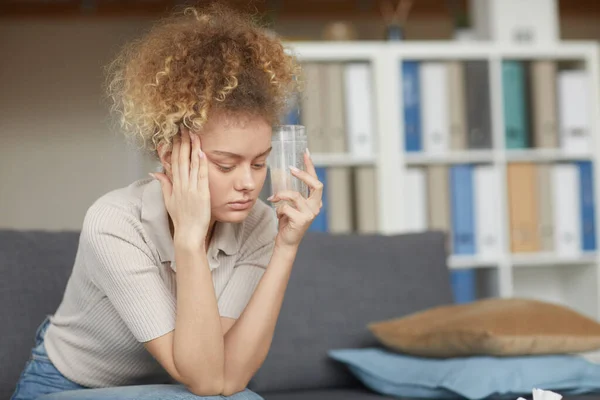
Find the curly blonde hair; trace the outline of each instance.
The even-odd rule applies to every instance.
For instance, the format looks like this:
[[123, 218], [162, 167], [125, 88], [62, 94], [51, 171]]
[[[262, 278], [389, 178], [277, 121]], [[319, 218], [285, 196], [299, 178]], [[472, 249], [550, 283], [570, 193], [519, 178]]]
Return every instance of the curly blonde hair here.
[[224, 111], [228, 113], [263, 117], [272, 125], [278, 124], [287, 110], [291, 99], [301, 88], [301, 67], [295, 56], [284, 48], [280, 40], [260, 26], [254, 17], [234, 10], [220, 3], [213, 3], [204, 7], [187, 7], [161, 20], [144, 36], [127, 44], [106, 68], [106, 92], [112, 101], [111, 112], [116, 114], [119, 127], [127, 136], [143, 143], [143, 147], [155, 154], [159, 144], [166, 143], [170, 146], [182, 123], [193, 131], [200, 131], [213, 111]]

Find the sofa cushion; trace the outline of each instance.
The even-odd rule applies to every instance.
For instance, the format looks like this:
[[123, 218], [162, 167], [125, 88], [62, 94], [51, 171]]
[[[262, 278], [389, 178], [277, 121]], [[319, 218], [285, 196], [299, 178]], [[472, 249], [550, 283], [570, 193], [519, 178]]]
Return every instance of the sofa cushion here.
[[259, 394], [266, 400], [339, 400], [389, 400], [396, 399], [393, 397], [383, 396], [362, 388], [357, 388], [355, 389], [335, 389], [313, 390], [269, 393], [265, 394]]
[[366, 327], [369, 322], [405, 315], [439, 305], [453, 303], [446, 260], [445, 235], [440, 232], [431, 232], [389, 236], [369, 235], [333, 235], [309, 231], [302, 241], [290, 279], [276, 328], [270, 351], [262, 367], [251, 381], [249, 388], [259, 393], [275, 391], [345, 387], [355, 387], [360, 384], [344, 368], [328, 358], [328, 350], [338, 348], [355, 348], [377, 346], [377, 340]]
[[2, 305], [0, 309], [0, 337], [2, 341], [0, 348], [0, 358], [2, 365], [0, 369], [0, 399], [9, 399], [20, 374], [29, 356], [30, 351], [34, 343], [34, 336], [36, 329], [43, 321], [46, 315], [54, 313], [61, 300], [67, 281], [72, 269], [78, 242], [79, 232], [60, 232], [0, 230], [0, 301]]
[[418, 356], [435, 357], [454, 357], [476, 355], [485, 355], [508, 356], [538, 354], [559, 354], [574, 353], [600, 349], [600, 323], [565, 306], [532, 299], [516, 298], [493, 298], [462, 304], [441, 306], [400, 318], [370, 323], [369, 328], [382, 343], [394, 350]]
[[485, 356], [463, 357], [444, 359], [416, 357], [375, 348], [343, 349], [329, 351], [332, 358], [344, 363], [366, 386], [379, 393], [390, 396], [441, 399], [458, 397], [475, 400], [498, 396], [514, 399], [530, 393], [534, 387], [554, 391], [561, 394], [569, 394], [596, 393], [600, 392], [600, 366], [575, 355], [547, 355], [512, 357], [495, 357]]

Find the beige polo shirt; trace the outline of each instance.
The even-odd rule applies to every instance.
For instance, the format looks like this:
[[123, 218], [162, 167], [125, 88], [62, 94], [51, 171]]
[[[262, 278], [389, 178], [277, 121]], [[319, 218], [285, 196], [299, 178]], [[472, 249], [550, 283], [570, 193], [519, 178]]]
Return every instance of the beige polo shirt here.
[[[176, 304], [176, 270], [173, 242], [159, 182], [150, 178], [137, 181], [126, 187], [109, 192], [94, 202], [85, 215], [73, 269], [61, 303], [53, 317], [45, 338], [45, 345], [50, 359], [61, 373], [73, 381], [87, 387], [101, 387], [164, 382], [169, 380], [169, 376], [160, 365], [144, 348], [143, 343], [166, 334], [175, 328]], [[220, 315], [225, 317], [238, 318], [244, 309], [263, 274], [271, 256], [277, 229], [275, 214], [269, 206], [258, 200], [243, 223], [217, 223], [207, 254]]]

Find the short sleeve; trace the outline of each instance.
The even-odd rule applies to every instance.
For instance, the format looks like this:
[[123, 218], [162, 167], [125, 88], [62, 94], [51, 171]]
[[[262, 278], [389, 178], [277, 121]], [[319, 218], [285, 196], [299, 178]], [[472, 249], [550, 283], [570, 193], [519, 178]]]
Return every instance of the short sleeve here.
[[161, 336], [175, 329], [176, 302], [174, 296], [161, 278], [159, 268], [154, 261], [150, 249], [143, 238], [141, 224], [130, 211], [111, 204], [95, 204], [87, 211], [82, 228], [80, 248], [83, 252], [84, 261], [93, 283], [105, 294], [133, 335], [140, 342], [145, 342]]
[[266, 204], [261, 212], [247, 217], [246, 224], [251, 226], [244, 230], [242, 246], [231, 277], [218, 300], [220, 316], [238, 319], [248, 303], [260, 281], [270, 261], [273, 251], [277, 229], [276, 216]]

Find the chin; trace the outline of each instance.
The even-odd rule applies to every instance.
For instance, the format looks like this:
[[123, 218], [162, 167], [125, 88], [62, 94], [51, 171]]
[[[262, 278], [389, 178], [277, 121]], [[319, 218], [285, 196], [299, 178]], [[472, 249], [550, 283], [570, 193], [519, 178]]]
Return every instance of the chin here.
[[243, 222], [249, 215], [251, 209], [247, 210], [239, 211], [229, 211], [221, 212], [217, 215], [215, 215], [215, 219], [222, 222], [237, 223]]

